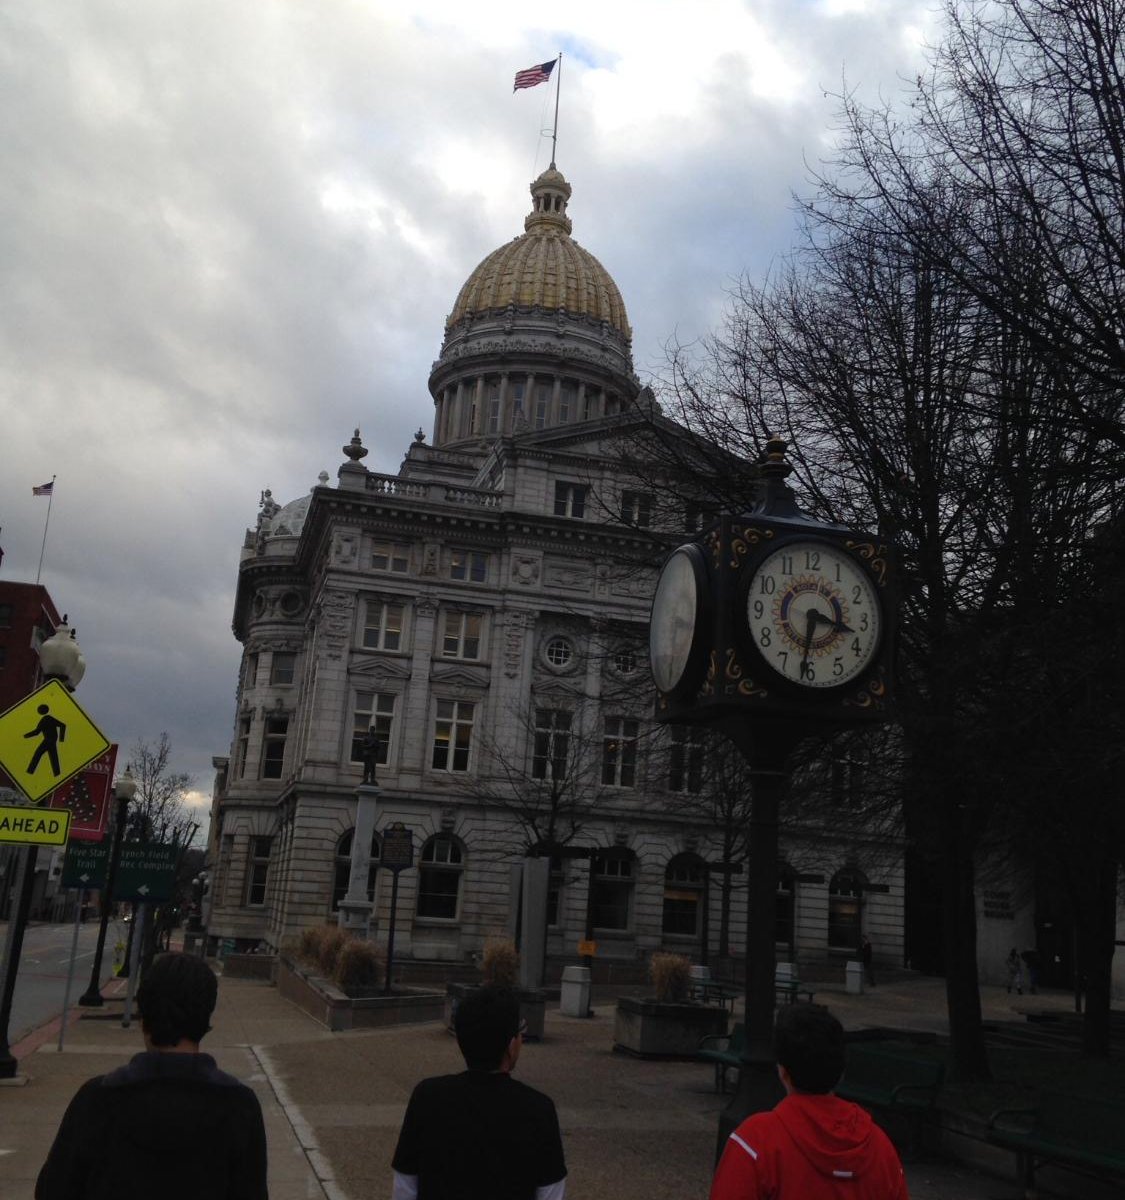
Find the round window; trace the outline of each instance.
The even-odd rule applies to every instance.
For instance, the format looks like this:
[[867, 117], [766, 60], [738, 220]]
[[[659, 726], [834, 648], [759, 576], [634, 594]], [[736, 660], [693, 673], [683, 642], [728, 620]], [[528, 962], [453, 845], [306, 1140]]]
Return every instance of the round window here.
[[549, 640], [546, 646], [545, 653], [547, 660], [553, 667], [560, 668], [567, 666], [573, 657], [573, 651], [570, 643], [565, 638], [557, 637]]
[[303, 602], [301, 597], [298, 593], [290, 591], [283, 594], [280, 602], [280, 606], [283, 613], [288, 616], [293, 616], [298, 614], [303, 608]]

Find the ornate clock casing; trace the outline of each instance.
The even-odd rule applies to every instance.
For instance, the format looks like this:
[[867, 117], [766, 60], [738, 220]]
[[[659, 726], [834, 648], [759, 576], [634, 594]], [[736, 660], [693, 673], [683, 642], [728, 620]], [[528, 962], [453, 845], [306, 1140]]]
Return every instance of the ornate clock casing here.
[[774, 519], [750, 515], [724, 518], [698, 541], [673, 553], [665, 567], [683, 581], [689, 550], [695, 549], [705, 577], [699, 584], [690, 639], [683, 619], [678, 623], [680, 656], [671, 667], [670, 582], [658, 584], [651, 634], [658, 721], [703, 723], [734, 712], [772, 717], [802, 718], [832, 726], [886, 719], [890, 710], [896, 594], [891, 547], [875, 537], [807, 520]]

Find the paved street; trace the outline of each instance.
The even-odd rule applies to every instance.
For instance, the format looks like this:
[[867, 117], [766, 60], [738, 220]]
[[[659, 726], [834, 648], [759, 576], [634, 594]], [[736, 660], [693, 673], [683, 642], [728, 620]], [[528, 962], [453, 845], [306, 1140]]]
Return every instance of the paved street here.
[[[253, 1085], [264, 1105], [270, 1149], [271, 1196], [276, 1200], [373, 1200], [390, 1195], [390, 1155], [409, 1090], [423, 1075], [459, 1069], [455, 1041], [437, 1024], [332, 1035], [281, 998], [269, 984], [222, 979], [214, 1029], [205, 1043], [225, 1068]], [[725, 1101], [714, 1093], [711, 1068], [693, 1063], [651, 1063], [617, 1055], [611, 1051], [613, 1008], [607, 997], [590, 1020], [576, 1020], [549, 1010], [545, 1041], [527, 1046], [519, 1066], [520, 1077], [552, 1094], [559, 1108], [570, 1170], [569, 1196], [628, 1200], [704, 1200], [707, 1194], [718, 1112]], [[56, 1053], [57, 1028], [47, 1027], [16, 1049], [29, 1080], [26, 1086], [0, 1087], [0, 1140], [5, 1200], [31, 1200], [35, 1178], [67, 1101], [85, 1077], [111, 1069], [140, 1048], [139, 1028], [121, 1028], [121, 1002], [114, 999], [102, 1013], [73, 1014], [63, 1053]], [[850, 1027], [866, 1024], [944, 1028], [942, 981], [912, 978], [860, 997], [827, 992], [822, 997]], [[907, 1173], [913, 1200], [1018, 1200], [1007, 1157], [994, 1163], [1008, 1178], [931, 1160], [908, 1164]], [[984, 1008], [989, 1018], [1019, 1018], [1018, 1008], [1068, 1007], [1072, 999], [1062, 994], [1014, 999], [999, 989], [985, 989]]]

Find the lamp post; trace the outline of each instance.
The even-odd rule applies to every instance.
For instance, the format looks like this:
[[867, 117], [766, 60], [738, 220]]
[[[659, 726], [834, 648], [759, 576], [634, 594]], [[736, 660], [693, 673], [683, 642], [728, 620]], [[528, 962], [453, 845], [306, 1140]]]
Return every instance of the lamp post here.
[[112, 846], [102, 898], [99, 929], [90, 981], [86, 991], [78, 1000], [79, 1005], [85, 1007], [101, 1007], [104, 1002], [101, 992], [101, 967], [114, 886], [127, 817], [128, 804], [136, 794], [137, 784], [128, 766], [124, 774], [115, 782], [114, 793], [116, 802], [115, 821]]
[[[16, 1077], [18, 1063], [10, 1049], [8, 1033], [16, 978], [25, 930], [30, 911], [38, 847], [34, 844], [23, 847], [18, 877], [16, 907], [11, 917], [5, 946], [0, 995], [0, 1079], [11, 1079]], [[47, 681], [57, 679], [71, 691], [75, 689], [85, 673], [86, 664], [76, 639], [75, 631], [70, 628], [65, 613], [63, 621], [52, 636], [41, 643], [38, 649], [41, 672]]]

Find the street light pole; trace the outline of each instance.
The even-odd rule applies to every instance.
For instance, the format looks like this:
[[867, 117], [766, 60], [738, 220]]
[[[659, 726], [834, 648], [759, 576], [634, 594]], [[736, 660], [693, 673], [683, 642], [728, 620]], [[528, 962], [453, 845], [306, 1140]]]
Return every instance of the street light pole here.
[[114, 789], [116, 804], [116, 815], [111, 851], [102, 899], [99, 927], [90, 982], [85, 993], [77, 1000], [81, 1007], [101, 1007], [104, 1002], [101, 992], [101, 967], [114, 886], [126, 822], [128, 805], [135, 795], [138, 785], [127, 767], [124, 775], [115, 782]]
[[[15, 912], [11, 915], [2, 971], [3, 986], [0, 990], [0, 1079], [15, 1079], [19, 1063], [12, 1053], [9, 1042], [9, 1027], [16, 979], [24, 935], [30, 912], [38, 847], [34, 844], [24, 847], [21, 882]], [[63, 620], [52, 636], [41, 643], [38, 648], [41, 670], [46, 680], [58, 679], [72, 692], [85, 673], [86, 663], [76, 640], [75, 632], [70, 628], [65, 614]]]

